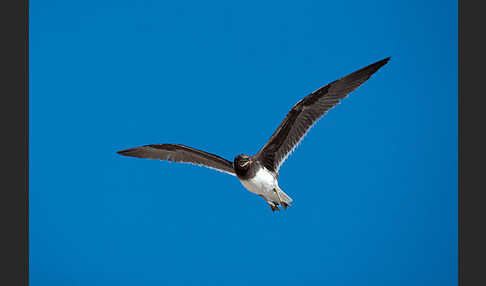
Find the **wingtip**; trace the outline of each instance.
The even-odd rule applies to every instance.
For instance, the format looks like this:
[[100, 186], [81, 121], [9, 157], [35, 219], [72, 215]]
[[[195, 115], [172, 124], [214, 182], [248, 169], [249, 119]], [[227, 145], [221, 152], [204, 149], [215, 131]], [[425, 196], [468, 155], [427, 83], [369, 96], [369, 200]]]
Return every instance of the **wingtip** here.
[[379, 66], [382, 66], [386, 64], [390, 61], [391, 57], [387, 57], [382, 60], [378, 62], [382, 65]]
[[127, 149], [115, 152], [117, 153], [117, 154], [125, 156], [128, 156], [131, 151], [133, 151], [133, 148], [129, 148], [131, 149]]
[[382, 67], [388, 63], [391, 58], [392, 57], [387, 57], [374, 63], [360, 70], [361, 71], [371, 72], [371, 74], [375, 73], [377, 71]]
[[375, 63], [375, 65], [379, 66], [380, 67], [386, 64], [390, 61], [391, 57], [387, 57]]
[[116, 153], [123, 156], [136, 157], [137, 157], [137, 154], [142, 151], [148, 147], [152, 147], [155, 145], [145, 145], [137, 147], [121, 150], [122, 151], [117, 151]]

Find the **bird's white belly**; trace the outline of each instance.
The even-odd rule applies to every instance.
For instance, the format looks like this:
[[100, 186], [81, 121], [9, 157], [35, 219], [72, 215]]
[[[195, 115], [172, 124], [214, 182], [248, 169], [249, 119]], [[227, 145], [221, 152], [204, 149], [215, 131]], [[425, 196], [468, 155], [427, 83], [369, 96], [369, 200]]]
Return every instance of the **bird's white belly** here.
[[273, 189], [277, 185], [277, 181], [274, 177], [269, 171], [264, 168], [261, 168], [254, 177], [248, 180], [240, 180], [243, 186], [248, 190], [253, 193], [260, 195], [265, 195], [270, 193], [274, 193]]

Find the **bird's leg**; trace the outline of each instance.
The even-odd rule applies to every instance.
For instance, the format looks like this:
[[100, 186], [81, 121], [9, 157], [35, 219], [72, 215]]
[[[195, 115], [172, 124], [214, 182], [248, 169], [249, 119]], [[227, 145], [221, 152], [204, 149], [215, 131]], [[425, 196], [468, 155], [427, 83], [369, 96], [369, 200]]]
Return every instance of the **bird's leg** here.
[[287, 209], [287, 207], [291, 206], [287, 203], [286, 202], [282, 202], [282, 204], [285, 210]]
[[261, 197], [267, 202], [271, 209], [273, 213], [275, 211], [280, 211], [279, 206], [278, 208], [278, 203], [276, 203], [272, 201], [266, 199], [263, 195], [258, 195]]
[[275, 204], [272, 202], [268, 202], [269, 205], [273, 213], [275, 211], [280, 211], [279, 207]]
[[271, 201], [266, 199], [263, 195], [258, 195], [261, 197], [267, 202], [270, 207], [272, 211], [273, 212], [277, 210], [279, 211], [280, 209], [279, 210], [278, 205]]
[[276, 188], [272, 189], [275, 191], [279, 200], [279, 203], [277, 203], [278, 206], [278, 204], [282, 205], [283, 206], [286, 211], [288, 206], [289, 207], [291, 205], [281, 199], [279, 192], [280, 191]]

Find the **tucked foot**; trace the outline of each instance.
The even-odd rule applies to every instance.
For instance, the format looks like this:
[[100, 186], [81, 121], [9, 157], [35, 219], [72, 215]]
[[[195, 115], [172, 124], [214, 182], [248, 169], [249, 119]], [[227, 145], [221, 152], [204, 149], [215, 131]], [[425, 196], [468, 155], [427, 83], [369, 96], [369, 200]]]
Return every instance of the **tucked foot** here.
[[275, 211], [280, 211], [279, 206], [278, 208], [278, 204], [272, 202], [268, 202], [269, 205], [273, 213]]
[[289, 203], [283, 202], [281, 203], [285, 210], [286, 210], [288, 209], [286, 208], [291, 206]]

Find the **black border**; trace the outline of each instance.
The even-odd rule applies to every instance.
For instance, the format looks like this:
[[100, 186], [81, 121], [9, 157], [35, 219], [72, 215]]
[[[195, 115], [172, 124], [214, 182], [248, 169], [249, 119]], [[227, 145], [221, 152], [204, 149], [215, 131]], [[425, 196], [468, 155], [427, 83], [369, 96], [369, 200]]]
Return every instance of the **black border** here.
[[28, 285], [29, 251], [28, 222], [29, 224], [28, 201], [28, 68], [28, 26], [29, 4], [28, 0], [20, 1], [7, 1], [1, 1], [2, 23], [2, 57], [1, 98], [2, 98], [0, 115], [2, 130], [1, 137], [2, 146], [1, 153], [2, 169], [0, 195], [0, 216], [2, 221], [0, 225], [0, 236], [2, 240], [2, 250], [0, 254], [0, 285]]
[[485, 150], [486, 146], [486, 114], [484, 110], [486, 105], [486, 96], [483, 86], [485, 81], [484, 76], [486, 43], [484, 36], [485, 21], [483, 3], [479, 1], [459, 1], [458, 6], [459, 17], [458, 44], [458, 87], [459, 91], [458, 104], [458, 127], [459, 131], [458, 142], [458, 186], [458, 282], [459, 286], [486, 285], [486, 202], [486, 154]]

